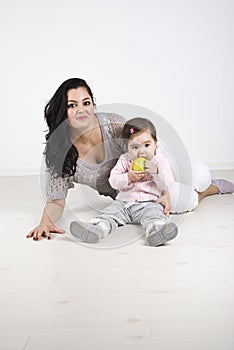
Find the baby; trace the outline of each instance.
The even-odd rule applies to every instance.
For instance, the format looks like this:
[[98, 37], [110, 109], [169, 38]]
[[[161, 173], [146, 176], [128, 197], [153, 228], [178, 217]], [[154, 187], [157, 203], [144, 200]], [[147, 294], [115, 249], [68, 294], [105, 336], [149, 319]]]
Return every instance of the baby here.
[[126, 153], [121, 156], [110, 174], [109, 181], [111, 186], [119, 191], [115, 201], [108, 206], [97, 216], [89, 222], [75, 221], [70, 223], [70, 231], [73, 237], [77, 238], [83, 242], [95, 243], [104, 238], [119, 226], [122, 226], [130, 223], [141, 224], [145, 231], [147, 241], [149, 246], [159, 246], [177, 237], [178, 229], [174, 223], [168, 223], [169, 212], [170, 208], [170, 199], [168, 189], [174, 181], [168, 160], [157, 149], [157, 142], [156, 129], [150, 120], [143, 118], [133, 118], [125, 123], [122, 136], [125, 143]]

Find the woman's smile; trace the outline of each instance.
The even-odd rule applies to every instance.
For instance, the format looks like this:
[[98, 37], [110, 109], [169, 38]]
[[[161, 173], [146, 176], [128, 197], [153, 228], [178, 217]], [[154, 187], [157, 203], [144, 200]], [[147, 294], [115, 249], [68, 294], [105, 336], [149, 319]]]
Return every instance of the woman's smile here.
[[80, 115], [82, 116], [76, 116], [75, 119], [78, 120], [85, 120], [89, 117], [85, 115]]

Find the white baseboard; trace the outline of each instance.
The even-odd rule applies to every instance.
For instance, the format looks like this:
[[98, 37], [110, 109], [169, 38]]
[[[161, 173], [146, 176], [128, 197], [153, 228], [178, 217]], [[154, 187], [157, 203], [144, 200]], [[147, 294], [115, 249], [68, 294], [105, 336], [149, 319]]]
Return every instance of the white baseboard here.
[[208, 166], [210, 170], [234, 170], [234, 162], [222, 162], [218, 163], [207, 163]]
[[40, 175], [40, 169], [38, 168], [24, 168], [26, 169], [20, 168], [22, 169], [0, 169], [0, 176], [23, 176]]
[[[24, 176], [37, 175], [39, 176], [41, 172], [41, 169], [39, 168], [22, 168], [20, 169], [0, 169], [0, 176]], [[234, 162], [221, 162], [219, 163], [207, 163], [208, 167], [209, 165], [210, 170], [234, 170]]]

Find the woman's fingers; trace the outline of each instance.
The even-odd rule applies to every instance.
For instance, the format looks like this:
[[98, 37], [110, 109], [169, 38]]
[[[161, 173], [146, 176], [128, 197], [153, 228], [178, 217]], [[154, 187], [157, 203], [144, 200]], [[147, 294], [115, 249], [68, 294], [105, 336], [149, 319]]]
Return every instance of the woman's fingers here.
[[51, 232], [53, 232], [59, 234], [63, 234], [65, 231], [59, 228], [58, 228], [54, 225], [49, 225], [47, 226], [39, 226], [33, 230], [29, 232], [29, 233], [26, 237], [28, 238], [32, 238], [33, 236], [33, 240], [39, 240], [43, 237], [48, 238], [46, 239], [51, 239]]
[[33, 237], [34, 233], [34, 230], [30, 231], [26, 237], [26, 238], [30, 238]]
[[40, 229], [39, 229], [37, 234], [36, 237], [37, 239], [35, 240], [39, 240], [43, 237], [47, 237], [50, 236], [50, 229], [46, 228], [48, 227], [44, 227]]
[[43, 232], [42, 237], [49, 239], [51, 239], [51, 233], [49, 232], [47, 233]]
[[52, 233], [53, 232], [60, 234], [64, 234], [66, 232], [64, 230], [59, 228], [55, 226], [54, 225], [53, 229]]

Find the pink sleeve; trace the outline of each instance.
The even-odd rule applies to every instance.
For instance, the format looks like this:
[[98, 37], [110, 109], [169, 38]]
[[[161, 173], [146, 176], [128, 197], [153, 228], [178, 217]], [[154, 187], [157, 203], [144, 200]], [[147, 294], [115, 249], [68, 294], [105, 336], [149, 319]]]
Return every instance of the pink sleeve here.
[[111, 171], [109, 179], [109, 182], [112, 188], [120, 190], [124, 188], [128, 185], [129, 180], [128, 179], [128, 162], [122, 155], [120, 158], [113, 169]]
[[156, 161], [158, 168], [158, 174], [154, 175], [153, 176], [154, 181], [156, 182], [159, 189], [162, 190], [168, 189], [174, 182], [174, 178], [171, 170], [169, 161], [165, 157], [162, 153], [157, 153], [156, 157]]
[[170, 164], [168, 160], [164, 155], [160, 154], [160, 155], [157, 160], [158, 161], [159, 175], [161, 177], [164, 179], [164, 182], [167, 189], [174, 183], [174, 177], [171, 170]]

